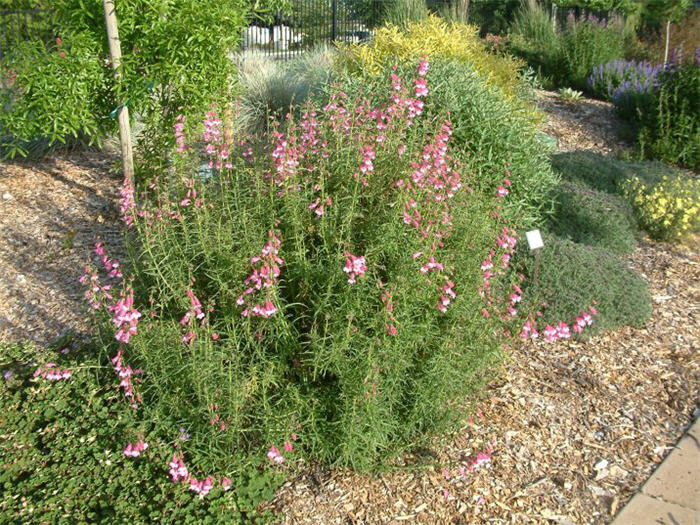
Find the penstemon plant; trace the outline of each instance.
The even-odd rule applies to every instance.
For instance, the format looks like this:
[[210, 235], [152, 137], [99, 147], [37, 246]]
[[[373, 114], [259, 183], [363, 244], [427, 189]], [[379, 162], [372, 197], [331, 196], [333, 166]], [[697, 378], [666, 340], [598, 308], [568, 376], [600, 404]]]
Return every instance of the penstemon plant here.
[[[192, 118], [178, 117], [175, 122], [176, 149], [171, 173], [159, 176], [138, 192], [127, 179], [122, 190], [121, 211], [130, 231], [133, 277], [123, 283], [119, 300], [103, 297], [105, 287], [88, 272], [93, 304], [106, 303], [111, 325], [119, 329], [113, 343], [117, 352], [115, 367], [125, 368], [124, 358], [142, 370], [132, 402], [157, 416], [164, 413], [190, 430], [192, 436], [171, 459], [172, 481], [189, 481], [190, 489], [203, 496], [217, 483], [214, 477], [195, 477], [185, 465], [186, 449], [199, 451], [200, 468], [208, 473], [264, 451], [272, 469], [290, 468], [297, 456], [364, 469], [390, 465], [397, 456], [464, 418], [460, 404], [476, 396], [499, 358], [505, 331], [516, 339], [520, 329], [508, 266], [517, 239], [502, 205], [521, 182], [506, 169], [501, 185], [474, 184], [466, 167], [452, 151], [453, 125], [448, 115], [425, 112], [431, 93], [428, 60], [421, 60], [417, 67], [389, 71], [383, 91], [348, 95], [338, 84], [324, 98], [312, 98], [298, 113], [274, 124], [267, 143], [236, 132], [236, 114], [211, 108], [200, 127], [191, 127]], [[114, 271], [114, 262], [105, 256], [105, 271]], [[488, 263], [499, 268], [486, 275]]]

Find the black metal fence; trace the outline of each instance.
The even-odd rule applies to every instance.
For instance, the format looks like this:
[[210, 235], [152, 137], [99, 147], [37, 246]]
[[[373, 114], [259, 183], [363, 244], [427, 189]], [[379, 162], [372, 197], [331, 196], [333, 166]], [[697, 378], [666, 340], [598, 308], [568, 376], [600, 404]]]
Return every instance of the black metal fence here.
[[[285, 59], [302, 53], [313, 47], [334, 42], [357, 43], [369, 40], [377, 27], [396, 18], [396, 11], [389, 13], [396, 4], [396, 0], [293, 0], [291, 7], [287, 12], [274, 14], [272, 23], [265, 25], [256, 22], [243, 32], [242, 49], [256, 49], [275, 58]], [[453, 18], [457, 13], [459, 5], [464, 5], [464, 0], [428, 0], [427, 7], [429, 11]]]
[[12, 46], [30, 38], [40, 38], [46, 41], [50, 41], [54, 37], [49, 12], [45, 10], [37, 9], [29, 9], [25, 10], [0, 10], [0, 59]]

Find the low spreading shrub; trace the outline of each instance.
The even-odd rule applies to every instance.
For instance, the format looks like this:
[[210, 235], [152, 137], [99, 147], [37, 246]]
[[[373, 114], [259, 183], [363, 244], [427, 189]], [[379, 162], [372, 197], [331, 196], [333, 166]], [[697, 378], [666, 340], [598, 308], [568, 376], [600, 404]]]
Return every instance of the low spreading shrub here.
[[618, 196], [595, 190], [585, 185], [563, 182], [553, 194], [556, 202], [554, 214], [548, 217], [547, 230], [562, 238], [569, 239], [577, 243], [607, 249], [616, 254], [624, 254], [633, 251], [636, 246], [636, 222], [630, 206], [626, 200]]
[[478, 73], [487, 78], [489, 83], [500, 88], [509, 96], [517, 96], [527, 88], [520, 79], [518, 71], [523, 65], [519, 60], [490, 53], [478, 35], [478, 28], [466, 24], [446, 22], [435, 16], [429, 16], [426, 20], [406, 24], [405, 28], [390, 25], [377, 30], [370, 45], [357, 44], [341, 45], [339, 56], [340, 64], [352, 73], [373, 76], [390, 69], [393, 64], [417, 61], [424, 55], [429, 56], [431, 60], [440, 59], [450, 60], [457, 63], [467, 63]]
[[623, 188], [632, 205], [640, 226], [646, 230], [652, 238], [663, 240], [677, 240], [692, 231], [697, 229], [700, 222], [700, 181], [679, 176], [671, 177], [664, 176], [661, 181], [656, 184], [648, 185], [637, 177], [630, 178]]
[[544, 235], [544, 246], [537, 257], [523, 248], [516, 260], [526, 275], [523, 288], [526, 304], [524, 310], [541, 308], [542, 315], [538, 323], [555, 325], [559, 319], [572, 319], [580, 314], [583, 305], [594, 304], [598, 314], [596, 323], [592, 327], [591, 334], [627, 325], [641, 326], [651, 314], [651, 303], [647, 283], [608, 250], [576, 243], [553, 235]]
[[[236, 471], [221, 471], [207, 499], [203, 500], [181, 485], [173, 484], [168, 475], [168, 465], [174, 451], [185, 449], [188, 459], [198, 460], [196, 453], [187, 447], [188, 434], [165, 415], [150, 421], [125, 403], [118, 386], [120, 379], [109, 362], [95, 357], [96, 348], [67, 342], [48, 350], [40, 350], [29, 344], [0, 344], [0, 406], [3, 416], [0, 420], [0, 461], [3, 467], [0, 473], [0, 505], [4, 523], [53, 522], [195, 522], [199, 523], [216, 522], [238, 523], [253, 519], [264, 519], [267, 514], [256, 510], [260, 502], [271, 498], [282, 478], [273, 469], [266, 472], [254, 466], [242, 466]], [[231, 479], [226, 491], [220, 481], [227, 476]]]

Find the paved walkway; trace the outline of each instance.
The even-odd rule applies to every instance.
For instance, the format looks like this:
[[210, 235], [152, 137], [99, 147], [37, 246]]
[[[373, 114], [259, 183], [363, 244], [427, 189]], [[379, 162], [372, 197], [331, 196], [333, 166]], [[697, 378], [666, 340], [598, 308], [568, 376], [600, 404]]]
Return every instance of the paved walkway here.
[[700, 525], [700, 416], [695, 421], [676, 447], [655, 471], [650, 478], [617, 516], [612, 525]]

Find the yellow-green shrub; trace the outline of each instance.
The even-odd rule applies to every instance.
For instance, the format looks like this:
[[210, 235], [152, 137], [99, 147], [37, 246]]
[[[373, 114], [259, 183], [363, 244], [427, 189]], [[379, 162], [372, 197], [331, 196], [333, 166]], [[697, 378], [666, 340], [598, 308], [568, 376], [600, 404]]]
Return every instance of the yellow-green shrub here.
[[489, 84], [500, 87], [508, 96], [515, 96], [523, 86], [517, 71], [525, 64], [518, 59], [490, 54], [479, 37], [477, 27], [461, 23], [447, 22], [432, 15], [422, 21], [408, 23], [404, 29], [390, 24], [377, 30], [370, 45], [360, 44], [340, 44], [338, 62], [353, 73], [358, 73], [375, 76], [395, 63], [419, 59], [423, 54], [433, 58], [441, 58], [470, 63], [476, 72], [486, 77]]
[[638, 177], [632, 177], [625, 184], [624, 189], [625, 195], [629, 198], [640, 226], [646, 230], [652, 238], [664, 240], [676, 240], [693, 229], [697, 228], [700, 217], [700, 180], [665, 176], [657, 184], [649, 185], [644, 184]]

